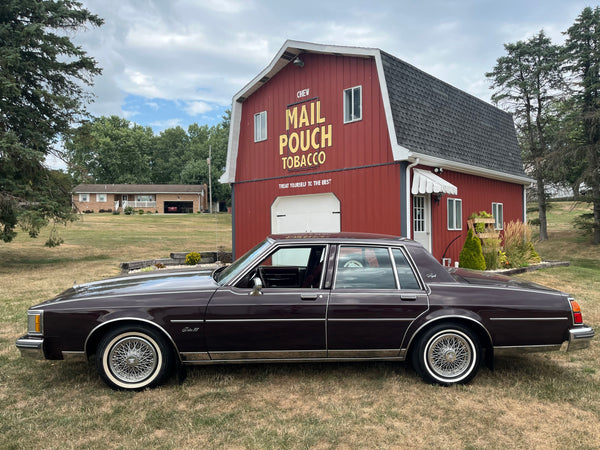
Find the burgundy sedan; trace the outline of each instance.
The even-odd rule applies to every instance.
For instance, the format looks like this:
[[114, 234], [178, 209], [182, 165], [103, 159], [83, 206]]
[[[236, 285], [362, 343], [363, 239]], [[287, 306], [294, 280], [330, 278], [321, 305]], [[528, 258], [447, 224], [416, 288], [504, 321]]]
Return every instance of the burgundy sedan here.
[[408, 360], [427, 382], [448, 385], [470, 381], [482, 363], [492, 366], [494, 354], [504, 350], [531, 351], [572, 350], [588, 347], [595, 331], [584, 324], [579, 306], [569, 295], [543, 286], [498, 275], [458, 269], [445, 269], [421, 245], [406, 239], [382, 235], [342, 233], [338, 234], [270, 236], [228, 267], [210, 273], [165, 271], [122, 277], [76, 286], [28, 311], [28, 334], [15, 342], [23, 355], [56, 360], [71, 358], [93, 359], [103, 380], [112, 388], [137, 390], [161, 384], [173, 373], [174, 368], [188, 365], [251, 362]]

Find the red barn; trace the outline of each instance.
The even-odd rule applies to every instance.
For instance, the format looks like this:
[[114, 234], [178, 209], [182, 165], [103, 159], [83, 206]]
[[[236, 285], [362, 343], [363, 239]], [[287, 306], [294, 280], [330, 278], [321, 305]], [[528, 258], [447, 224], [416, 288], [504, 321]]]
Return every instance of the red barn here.
[[457, 261], [467, 231], [466, 220], [472, 212], [487, 211], [493, 213], [499, 228], [505, 222], [525, 219], [525, 188], [531, 180], [525, 177], [512, 116], [378, 49], [331, 46], [287, 40], [268, 67], [234, 96], [226, 171], [220, 180], [233, 186], [233, 252], [238, 257], [269, 233], [354, 231], [382, 233], [409, 237], [419, 241], [437, 257]]

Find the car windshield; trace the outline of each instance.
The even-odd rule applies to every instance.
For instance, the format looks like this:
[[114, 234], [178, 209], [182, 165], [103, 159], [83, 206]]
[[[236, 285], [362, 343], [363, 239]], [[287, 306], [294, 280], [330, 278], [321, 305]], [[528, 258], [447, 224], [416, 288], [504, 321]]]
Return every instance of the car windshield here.
[[226, 284], [233, 279], [245, 268], [246, 262], [253, 259], [257, 255], [263, 252], [264, 249], [271, 244], [271, 241], [268, 239], [258, 244], [228, 267], [221, 271], [217, 271], [213, 272], [213, 277], [218, 284], [222, 286]]

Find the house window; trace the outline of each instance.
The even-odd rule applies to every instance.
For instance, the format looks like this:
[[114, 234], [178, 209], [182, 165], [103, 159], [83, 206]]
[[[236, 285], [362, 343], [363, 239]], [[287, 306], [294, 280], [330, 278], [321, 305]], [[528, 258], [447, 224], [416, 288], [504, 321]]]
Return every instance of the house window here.
[[362, 86], [355, 87], [344, 90], [344, 123], [348, 123], [362, 120]]
[[462, 230], [462, 199], [449, 198], [447, 201], [447, 220], [448, 218], [447, 227], [448, 230]]
[[426, 232], [425, 211], [425, 197], [421, 196], [415, 196], [413, 199], [413, 232]]
[[89, 202], [89, 194], [85, 193], [86, 194], [79, 194], [79, 202]]
[[107, 200], [107, 195], [104, 193], [100, 193], [102, 194], [96, 194], [96, 201], [99, 202], [106, 202]]
[[503, 204], [501, 203], [492, 203], [492, 214], [495, 220], [495, 224], [494, 225], [496, 230], [502, 230], [503, 228]]
[[254, 142], [263, 141], [267, 139], [267, 112], [263, 111], [254, 115]]
[[153, 202], [154, 200], [154, 195], [137, 195], [136, 201], [139, 202]]

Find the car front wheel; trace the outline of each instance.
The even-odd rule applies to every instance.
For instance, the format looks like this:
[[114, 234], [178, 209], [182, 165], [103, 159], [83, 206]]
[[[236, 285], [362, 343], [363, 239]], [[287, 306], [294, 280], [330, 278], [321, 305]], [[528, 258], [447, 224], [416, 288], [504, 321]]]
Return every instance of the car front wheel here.
[[173, 363], [172, 351], [162, 335], [152, 329], [140, 326], [122, 326], [108, 333], [101, 339], [96, 356], [96, 366], [99, 373], [104, 382], [114, 389], [125, 390], [139, 390], [156, 386], [164, 382], [170, 374]]
[[439, 324], [426, 331], [419, 339], [412, 355], [413, 366], [425, 381], [446, 386], [459, 383], [466, 383], [474, 377], [479, 369], [481, 354], [480, 345], [476, 335], [467, 328], [457, 324]]

